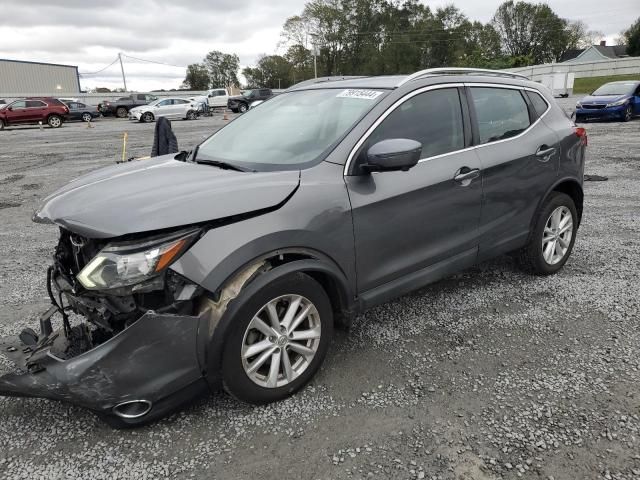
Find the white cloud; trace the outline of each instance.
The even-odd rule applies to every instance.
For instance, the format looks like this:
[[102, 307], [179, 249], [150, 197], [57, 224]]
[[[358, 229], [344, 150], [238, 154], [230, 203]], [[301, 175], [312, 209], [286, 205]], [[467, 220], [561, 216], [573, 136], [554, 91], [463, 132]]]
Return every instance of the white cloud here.
[[[80, 0], [32, 0], [28, 1], [0, 0], [0, 58], [6, 58], [78, 65], [80, 72], [95, 72], [111, 62], [121, 52], [136, 57], [182, 66], [199, 61], [212, 49], [239, 55], [242, 66], [252, 65], [260, 54], [276, 53], [281, 28], [287, 17], [301, 13], [305, 0], [192, 0], [181, 2], [162, 0], [112, 0], [108, 2]], [[600, 0], [548, 0], [549, 5], [562, 17], [586, 21], [591, 29], [603, 31], [610, 41], [638, 15], [637, 0], [616, 0], [615, 5], [605, 7]], [[184, 69], [141, 62], [125, 58], [128, 88], [139, 90], [178, 88], [184, 77]], [[501, 0], [458, 0], [453, 2], [470, 18], [488, 22]], [[116, 87], [122, 86], [119, 64], [115, 64], [99, 75], [84, 76], [81, 81], [83, 88], [99, 86]], [[432, 8], [449, 4], [453, 0], [422, 0]]]

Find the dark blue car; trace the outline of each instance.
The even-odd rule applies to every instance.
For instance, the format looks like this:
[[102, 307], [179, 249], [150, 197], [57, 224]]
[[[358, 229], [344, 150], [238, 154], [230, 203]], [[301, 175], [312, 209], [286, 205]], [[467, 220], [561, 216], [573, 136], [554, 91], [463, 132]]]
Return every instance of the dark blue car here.
[[604, 84], [596, 90], [590, 95], [583, 98], [576, 103], [576, 121], [582, 121], [590, 119], [614, 119], [626, 121], [630, 121], [634, 116], [640, 115], [640, 81], [618, 81]]

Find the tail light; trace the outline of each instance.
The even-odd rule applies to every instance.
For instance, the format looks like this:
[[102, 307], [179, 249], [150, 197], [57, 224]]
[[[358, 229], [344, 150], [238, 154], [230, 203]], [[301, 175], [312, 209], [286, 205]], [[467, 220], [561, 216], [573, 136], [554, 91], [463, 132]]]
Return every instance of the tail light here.
[[586, 129], [582, 127], [575, 127], [574, 130], [575, 134], [580, 138], [581, 142], [582, 145], [587, 146], [588, 144], [588, 138]]

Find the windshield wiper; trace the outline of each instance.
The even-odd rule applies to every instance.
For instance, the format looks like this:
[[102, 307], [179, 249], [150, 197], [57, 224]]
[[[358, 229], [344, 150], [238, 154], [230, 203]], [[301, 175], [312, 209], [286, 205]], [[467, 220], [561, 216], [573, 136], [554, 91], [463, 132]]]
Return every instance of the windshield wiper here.
[[204, 159], [199, 159], [195, 163], [215, 166], [227, 170], [231, 170], [243, 172], [255, 172], [255, 170], [240, 167], [236, 165], [229, 163], [221, 161]]

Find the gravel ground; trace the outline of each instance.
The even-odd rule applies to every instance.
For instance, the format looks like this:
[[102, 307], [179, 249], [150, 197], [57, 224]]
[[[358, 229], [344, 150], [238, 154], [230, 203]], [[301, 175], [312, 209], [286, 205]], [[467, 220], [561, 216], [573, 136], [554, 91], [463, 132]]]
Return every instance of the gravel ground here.
[[[349, 478], [450, 479], [540, 478], [547, 479], [640, 479], [640, 329], [638, 288], [640, 283], [640, 122], [587, 124], [590, 145], [586, 173], [609, 176], [609, 182], [587, 182], [584, 217], [572, 257], [561, 273], [544, 279], [523, 274], [510, 256], [499, 258], [361, 314], [349, 332], [338, 332], [323, 369], [308, 388], [284, 402], [262, 407], [245, 406], [221, 393], [199, 400], [185, 410], [151, 426], [129, 431], [114, 431], [82, 409], [44, 400], [0, 398], [0, 479], [224, 479], [265, 478], [345, 479]], [[45, 308], [44, 270], [57, 237], [56, 228], [30, 223], [30, 214], [42, 197], [75, 176], [112, 162], [118, 157], [123, 131], [129, 131], [130, 155], [147, 155], [154, 127], [103, 118], [91, 130], [80, 124], [68, 124], [57, 130], [24, 127], [0, 132], [0, 247], [4, 253], [0, 260], [0, 335], [16, 334], [24, 324], [35, 325], [36, 313]], [[173, 124], [181, 146], [187, 148], [222, 124], [220, 117]], [[566, 99], [562, 105], [569, 109], [576, 99]]]

